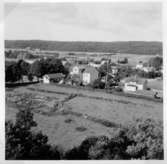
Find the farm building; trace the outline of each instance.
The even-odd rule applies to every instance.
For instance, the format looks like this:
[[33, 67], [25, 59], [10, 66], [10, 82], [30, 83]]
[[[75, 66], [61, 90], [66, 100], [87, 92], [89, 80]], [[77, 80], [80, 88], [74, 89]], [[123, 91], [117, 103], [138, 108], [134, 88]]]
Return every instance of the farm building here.
[[85, 85], [89, 84], [93, 82], [97, 79], [98, 79], [98, 70], [97, 72], [96, 68], [89, 66], [87, 66], [83, 72], [82, 77], [83, 84]]
[[127, 78], [123, 80], [124, 86], [124, 91], [132, 91], [143, 90], [147, 89], [147, 80], [145, 79], [143, 79], [135, 77], [131, 77]]
[[56, 73], [52, 74], [47, 74], [43, 76], [43, 83], [49, 84], [51, 82], [58, 82], [64, 79], [65, 75], [61, 73]]

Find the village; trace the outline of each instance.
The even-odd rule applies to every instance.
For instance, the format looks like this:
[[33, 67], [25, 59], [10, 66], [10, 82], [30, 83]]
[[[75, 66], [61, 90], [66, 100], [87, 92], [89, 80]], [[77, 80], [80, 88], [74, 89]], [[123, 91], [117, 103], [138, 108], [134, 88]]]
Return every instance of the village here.
[[[6, 50], [5, 67], [6, 113], [6, 121], [10, 120], [15, 121], [21, 107], [25, 112], [27, 111], [23, 104], [25, 104], [26, 108], [31, 108], [34, 115], [34, 119], [38, 125], [35, 129], [35, 131], [41, 130], [43, 134], [48, 136], [48, 142], [51, 146], [60, 145], [64, 152], [72, 151], [77, 147], [88, 137], [95, 136], [101, 136], [113, 137], [115, 132], [121, 127], [128, 124], [137, 127], [137, 123], [130, 123], [141, 118], [141, 120], [152, 120], [159, 121], [163, 120], [163, 112], [162, 108], [163, 102], [163, 63], [161, 55], [143, 55], [108, 53], [110, 54], [103, 53], [51, 52], [42, 52], [38, 50], [38, 54], [26, 49], [23, 54], [23, 50]], [[71, 159], [65, 155], [61, 158]], [[83, 158], [76, 155], [76, 159]], [[29, 101], [32, 105], [26, 105]], [[54, 156], [53, 159], [58, 158]]]
[[4, 18], [2, 22], [2, 27], [5, 27], [3, 37], [2, 67], [5, 77], [2, 73], [2, 86], [5, 93], [1, 95], [2, 101], [2, 109], [4, 108], [3, 130], [2, 137], [5, 143], [0, 147], [5, 148], [4, 155], [5, 162], [17, 160], [44, 160], [48, 163], [48, 160], [73, 160], [86, 160], [102, 160], [108, 162], [107, 160], [112, 160], [116, 161], [123, 160], [148, 160], [164, 161], [165, 157], [164, 136], [165, 114], [164, 110], [165, 92], [164, 82], [165, 76], [165, 53], [163, 22], [163, 11], [165, 6], [163, 2], [137, 2], [133, 3], [129, 2], [66, 2], [27, 2], [9, 2], [4, 2]]
[[[34, 77], [29, 78], [30, 74], [22, 74], [19, 81], [22, 83], [35, 82], [39, 82], [45, 84], [52, 84], [72, 86], [80, 87], [85, 88], [90, 88], [114, 91], [127, 93], [131, 93], [137, 95], [141, 95], [152, 97], [158, 99], [163, 98], [162, 87], [163, 72], [162, 61], [162, 57], [158, 55], [149, 59], [149, 60], [145, 62], [140, 60], [136, 65], [132, 65], [128, 63], [128, 58], [126, 57], [117, 58], [117, 60], [112, 60], [113, 56], [117, 56], [117, 54], [102, 54], [98, 55], [94, 53], [95, 54], [86, 54], [84, 57], [83, 53], [78, 55], [77, 53], [66, 53], [66, 55], [58, 55], [55, 57], [53, 52], [51, 56], [47, 56], [46, 51], [43, 56], [39, 58], [40, 51], [34, 50], [35, 51], [25, 49], [24, 51], [34, 56], [35, 60], [28, 62], [31, 60], [26, 59], [25, 55], [18, 55], [17, 58], [18, 61], [23, 61], [29, 65], [33, 65], [38, 62], [49, 59], [50, 61], [55, 60], [60, 60], [62, 65], [66, 69], [67, 73], [62, 73], [62, 70], [56, 71], [49, 71], [42, 75], [38, 76], [31, 74]], [[11, 50], [7, 50], [6, 53], [11, 52]], [[36, 52], [39, 52], [37, 57]], [[16, 50], [13, 50], [14, 53]]]

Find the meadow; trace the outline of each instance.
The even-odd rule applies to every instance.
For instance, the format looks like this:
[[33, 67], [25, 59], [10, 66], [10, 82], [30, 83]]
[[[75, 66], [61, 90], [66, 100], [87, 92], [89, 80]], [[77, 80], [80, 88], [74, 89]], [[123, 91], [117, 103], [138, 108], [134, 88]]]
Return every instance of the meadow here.
[[[24, 94], [29, 94], [34, 102], [34, 118], [38, 125], [34, 130], [40, 130], [49, 137], [49, 143], [54, 145], [58, 145], [67, 150], [71, 148], [80, 144], [86, 137], [90, 136], [94, 136], [105, 135], [111, 138], [113, 133], [120, 125], [129, 124], [134, 120], [138, 118], [152, 118], [158, 121], [163, 121], [163, 103], [134, 98], [104, 93], [102, 92], [83, 90], [71, 88], [66, 88], [50, 85], [38, 84], [35, 85], [8, 90], [6, 90], [6, 120], [14, 120], [17, 111], [16, 101], [18, 101], [18, 97]], [[61, 104], [60, 108], [57, 111], [56, 104]]]

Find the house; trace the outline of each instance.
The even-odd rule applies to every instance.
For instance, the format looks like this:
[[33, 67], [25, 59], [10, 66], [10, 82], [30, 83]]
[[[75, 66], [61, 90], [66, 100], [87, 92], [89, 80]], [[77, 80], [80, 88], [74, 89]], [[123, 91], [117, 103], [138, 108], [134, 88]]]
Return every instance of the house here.
[[76, 64], [78, 65], [73, 65], [70, 69], [70, 74], [72, 75], [76, 74], [80, 74], [81, 72], [85, 67], [85, 65], [80, 65]]
[[22, 81], [23, 83], [30, 82], [27, 75], [23, 75], [22, 77]]
[[131, 77], [127, 78], [122, 81], [124, 84], [124, 89], [125, 93], [127, 91], [132, 91], [143, 90], [147, 89], [147, 80], [145, 79], [140, 78], [136, 77]]
[[97, 69], [91, 66], [87, 66], [83, 72], [82, 75], [82, 81], [84, 85], [87, 85], [93, 83], [97, 78], [98, 80], [98, 71], [96, 70]]
[[152, 67], [143, 67], [143, 71], [148, 73], [154, 71], [156, 70]]
[[32, 81], [35, 82], [39, 81], [38, 77], [37, 76], [33, 76], [33, 77]]
[[93, 67], [98, 68], [101, 66], [101, 63], [89, 62], [89, 65]]
[[60, 82], [63, 78], [64, 80], [65, 75], [61, 73], [54, 73], [52, 74], [45, 74], [43, 77], [43, 83], [48, 84], [51, 82]]
[[143, 62], [141, 61], [136, 65], [136, 69], [138, 69], [142, 70], [143, 68]]

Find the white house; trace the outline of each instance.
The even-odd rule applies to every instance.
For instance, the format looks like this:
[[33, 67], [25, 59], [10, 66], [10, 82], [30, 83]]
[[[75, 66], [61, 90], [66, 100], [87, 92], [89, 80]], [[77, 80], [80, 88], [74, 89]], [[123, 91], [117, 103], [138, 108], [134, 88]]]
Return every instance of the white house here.
[[43, 83], [48, 84], [50, 83], [50, 77], [48, 75], [44, 75], [43, 78]]
[[127, 91], [137, 91], [137, 86], [132, 84], [126, 83], [125, 82], [124, 89], [125, 93]]
[[43, 83], [48, 84], [51, 82], [59, 82], [64, 79], [65, 75], [61, 73], [55, 73], [51, 74], [47, 74], [43, 76]]
[[93, 67], [98, 68], [101, 66], [101, 63], [97, 63], [99, 64], [92, 62], [90, 62], [89, 65]]
[[125, 93], [127, 91], [132, 91], [143, 90], [147, 89], [147, 80], [145, 79], [143, 79], [135, 77], [131, 77], [124, 79], [123, 83], [124, 81], [124, 89]]
[[143, 64], [144, 63], [140, 62], [136, 65], [136, 69], [143, 69]]
[[143, 71], [148, 73], [149, 72], [155, 71], [156, 70], [152, 67], [143, 67]]

